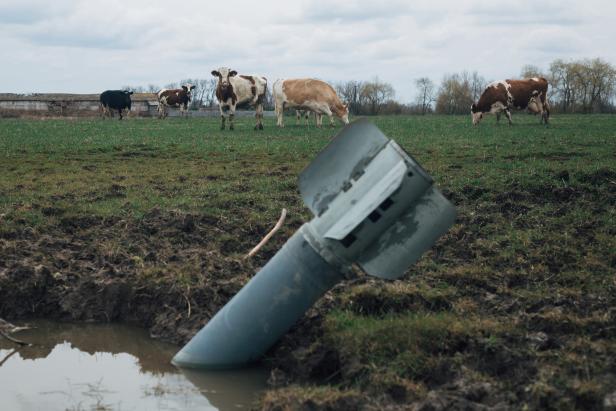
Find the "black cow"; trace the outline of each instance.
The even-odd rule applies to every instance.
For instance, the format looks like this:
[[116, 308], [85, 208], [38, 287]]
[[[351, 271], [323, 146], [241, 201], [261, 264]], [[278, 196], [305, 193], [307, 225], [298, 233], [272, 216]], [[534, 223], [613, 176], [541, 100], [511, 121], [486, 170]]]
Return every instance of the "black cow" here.
[[120, 121], [122, 118], [122, 111], [125, 109], [131, 110], [131, 97], [130, 97], [133, 93], [132, 91], [116, 90], [108, 90], [103, 92], [100, 96], [100, 103], [102, 111], [103, 117], [104, 119], [107, 114], [111, 117], [113, 117], [112, 110], [118, 110], [120, 117]]

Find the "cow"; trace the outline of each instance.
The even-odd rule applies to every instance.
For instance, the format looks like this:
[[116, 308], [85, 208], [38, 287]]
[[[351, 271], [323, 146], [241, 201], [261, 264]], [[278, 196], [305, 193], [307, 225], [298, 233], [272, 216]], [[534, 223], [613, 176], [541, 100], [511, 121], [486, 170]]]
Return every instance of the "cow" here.
[[494, 82], [488, 85], [480, 97], [479, 101], [472, 104], [471, 109], [472, 121], [473, 125], [477, 125], [481, 120], [485, 114], [496, 114], [497, 123], [499, 121], [501, 112], [505, 112], [510, 125], [512, 124], [510, 109], [514, 108], [519, 109], [527, 109], [530, 113], [541, 114], [541, 118], [540, 122], [548, 123], [550, 113], [549, 108], [549, 104], [547, 99], [548, 83], [545, 78], [532, 77], [534, 78], [519, 80], [503, 80]]
[[124, 109], [127, 109], [129, 113], [131, 109], [131, 96], [134, 92], [125, 90], [107, 90], [100, 94], [99, 100], [103, 118], [107, 116], [113, 117], [113, 113], [112, 110], [118, 110], [120, 118], [118, 119], [122, 120], [122, 113]]
[[348, 106], [342, 103], [335, 91], [330, 85], [323, 81], [309, 78], [302, 78], [298, 79], [280, 79], [275, 82], [273, 86], [273, 94], [275, 105], [275, 110], [277, 117], [277, 126], [284, 127], [283, 113], [286, 108], [294, 108], [302, 110], [309, 110], [315, 113], [317, 127], [322, 127], [322, 115], [325, 114], [329, 117], [331, 126], [335, 125], [332, 115], [336, 115], [344, 124], [349, 124], [348, 115]]
[[185, 85], [182, 85], [180, 89], [162, 89], [157, 94], [158, 104], [158, 114], [159, 118], [165, 118], [168, 113], [167, 109], [170, 107], [179, 108], [181, 117], [187, 113], [188, 107], [192, 97], [191, 92], [196, 86], [189, 84]]
[[267, 88], [267, 80], [265, 77], [253, 75], [238, 75], [236, 71], [225, 67], [221, 67], [211, 72], [213, 76], [218, 78], [216, 89], [216, 96], [219, 106], [221, 118], [221, 130], [225, 130], [225, 109], [228, 110], [229, 124], [229, 130], [233, 130], [234, 126], [233, 121], [235, 113], [236, 107], [246, 105], [255, 107], [256, 115], [256, 123], [254, 129], [262, 130], [263, 104]]

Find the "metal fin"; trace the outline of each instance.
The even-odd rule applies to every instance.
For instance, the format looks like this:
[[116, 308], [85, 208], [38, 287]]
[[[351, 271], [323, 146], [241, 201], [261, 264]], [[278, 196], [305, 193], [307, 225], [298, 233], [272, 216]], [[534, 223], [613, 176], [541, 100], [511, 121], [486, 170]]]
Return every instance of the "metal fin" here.
[[454, 206], [435, 188], [431, 186], [416, 203], [411, 206], [405, 214], [380, 236], [376, 242], [362, 252], [358, 259], [358, 263], [367, 274], [384, 279], [395, 279], [403, 276], [410, 266], [421, 257], [424, 252], [431, 248], [438, 238], [449, 230], [455, 221], [456, 213]]
[[326, 210], [330, 202], [350, 184], [351, 180], [359, 178], [365, 167], [387, 144], [389, 140], [377, 127], [367, 120], [360, 119], [348, 125], [336, 135], [333, 139], [302, 172], [299, 177], [299, 190], [304, 202], [313, 213], [318, 216]]

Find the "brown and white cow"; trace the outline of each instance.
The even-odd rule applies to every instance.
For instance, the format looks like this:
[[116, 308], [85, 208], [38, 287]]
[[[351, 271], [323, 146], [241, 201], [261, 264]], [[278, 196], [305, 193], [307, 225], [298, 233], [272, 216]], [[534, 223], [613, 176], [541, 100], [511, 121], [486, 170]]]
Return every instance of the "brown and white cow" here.
[[534, 78], [519, 80], [505, 80], [494, 82], [487, 86], [477, 103], [472, 104], [471, 111], [473, 125], [477, 125], [481, 120], [485, 114], [496, 114], [497, 122], [499, 121], [501, 112], [505, 112], [510, 124], [512, 124], [510, 109], [514, 108], [519, 109], [526, 109], [530, 112], [537, 114], [541, 114], [541, 121], [547, 125], [550, 113], [547, 99], [548, 83], [545, 78], [532, 77]]
[[330, 124], [334, 126], [333, 115], [335, 115], [345, 124], [349, 124], [348, 115], [348, 106], [342, 103], [335, 91], [330, 85], [323, 81], [315, 79], [306, 78], [304, 79], [280, 79], [275, 82], [273, 86], [273, 95], [275, 103], [275, 109], [277, 117], [277, 126], [284, 127], [283, 113], [286, 108], [293, 108], [315, 112], [317, 128], [322, 126], [322, 114], [329, 116]]
[[181, 117], [187, 113], [189, 103], [191, 100], [191, 92], [196, 86], [189, 84], [185, 84], [179, 89], [162, 89], [157, 94], [159, 104], [158, 107], [158, 112], [159, 118], [165, 118], [168, 114], [168, 107], [179, 108]]
[[246, 105], [255, 107], [256, 115], [255, 113], [256, 120], [255, 129], [263, 129], [262, 119], [263, 117], [263, 104], [267, 88], [267, 80], [265, 77], [253, 75], [237, 75], [237, 71], [222, 67], [217, 70], [213, 70], [211, 74], [218, 79], [216, 90], [216, 97], [218, 101], [221, 117], [221, 129], [225, 130], [225, 109], [228, 110], [229, 124], [230, 131], [234, 129], [233, 121], [235, 113], [236, 107]]

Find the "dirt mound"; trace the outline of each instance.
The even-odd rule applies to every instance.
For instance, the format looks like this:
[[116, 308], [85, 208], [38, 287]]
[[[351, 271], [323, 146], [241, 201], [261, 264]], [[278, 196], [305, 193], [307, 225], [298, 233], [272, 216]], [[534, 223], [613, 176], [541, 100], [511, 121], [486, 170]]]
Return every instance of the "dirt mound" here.
[[[242, 260], [235, 252], [247, 250], [261, 233], [255, 232], [253, 236], [237, 236], [243, 239], [233, 246], [228, 238], [220, 248], [220, 237], [225, 235], [221, 222], [210, 216], [189, 214], [178, 212], [165, 213], [155, 208], [140, 219], [107, 218], [88, 216], [61, 216], [55, 225], [48, 226], [44, 233], [17, 224], [0, 232], [0, 300], [4, 301], [0, 308], [0, 316], [8, 318], [41, 317], [63, 320], [132, 322], [149, 327], [153, 335], [177, 342], [185, 342], [223, 305], [233, 296], [257, 269], [253, 262]], [[111, 187], [112, 192], [122, 192], [117, 188]]]

